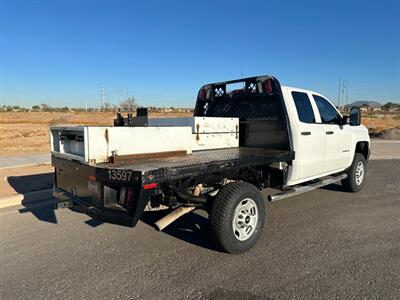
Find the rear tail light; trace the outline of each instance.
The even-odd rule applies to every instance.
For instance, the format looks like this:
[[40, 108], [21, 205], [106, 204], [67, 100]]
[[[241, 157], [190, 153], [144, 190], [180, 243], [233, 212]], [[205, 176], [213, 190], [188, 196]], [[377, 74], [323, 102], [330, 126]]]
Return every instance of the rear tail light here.
[[202, 88], [199, 93], [199, 97], [200, 99], [204, 99], [206, 94], [206, 89], [204, 88]]
[[132, 207], [133, 199], [133, 189], [129, 188], [128, 187], [126, 194], [126, 198], [125, 203], [127, 208], [130, 209]]
[[268, 94], [272, 92], [271, 80], [270, 82], [270, 80], [266, 80], [265, 83], [265, 92]]
[[122, 187], [120, 189], [118, 201], [118, 204], [124, 207], [131, 208], [132, 206], [134, 194], [134, 190], [132, 188]]

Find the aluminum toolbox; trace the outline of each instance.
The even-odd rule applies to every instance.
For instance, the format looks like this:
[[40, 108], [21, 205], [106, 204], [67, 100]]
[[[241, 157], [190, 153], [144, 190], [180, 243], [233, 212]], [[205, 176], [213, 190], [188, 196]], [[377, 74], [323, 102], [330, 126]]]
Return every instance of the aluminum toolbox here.
[[121, 156], [125, 155], [148, 154], [182, 151], [188, 154], [193, 151], [239, 147], [239, 134], [238, 130], [239, 120], [234, 118], [189, 117], [191, 118], [170, 118], [150, 119], [147, 127], [138, 126], [132, 127], [127, 126], [121, 127], [72, 126], [65, 127], [59, 126], [50, 127], [51, 151], [55, 156], [73, 159], [90, 163], [100, 163], [109, 161], [110, 157], [116, 155]]
[[114, 155], [125, 155], [146, 154], [177, 151], [184, 151], [187, 153], [192, 153], [192, 134], [191, 127], [104, 127], [82, 126], [71, 126], [67, 127], [50, 127], [51, 151], [54, 156], [68, 158], [91, 163], [100, 163], [109, 161], [109, 158]]
[[218, 149], [239, 147], [239, 118], [205, 117], [184, 117], [182, 118], [156, 118], [148, 119], [148, 127], [169, 127], [190, 126], [192, 129], [192, 151]]

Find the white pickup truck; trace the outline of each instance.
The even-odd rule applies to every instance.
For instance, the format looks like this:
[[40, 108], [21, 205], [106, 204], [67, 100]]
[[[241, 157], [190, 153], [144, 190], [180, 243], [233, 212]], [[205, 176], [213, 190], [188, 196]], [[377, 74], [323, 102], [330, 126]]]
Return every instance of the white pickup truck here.
[[260, 76], [204, 85], [199, 91], [193, 118], [149, 119], [146, 110], [139, 109], [135, 118], [130, 114], [124, 119], [119, 113], [113, 127], [51, 127], [52, 164], [55, 168], [55, 182], [54, 195], [59, 199], [58, 207], [68, 207], [77, 204], [85, 208], [92, 217], [120, 224], [135, 226], [144, 211], [167, 209], [172, 211], [156, 223], [156, 227], [161, 230], [182, 215], [196, 209], [203, 209], [209, 213], [212, 232], [217, 245], [223, 250], [230, 253], [241, 253], [251, 248], [259, 238], [265, 221], [265, 208], [261, 190], [267, 186], [278, 190], [267, 197], [269, 201], [276, 201], [339, 181], [347, 191], [356, 192], [362, 189], [365, 180], [370, 149], [368, 130], [360, 124], [360, 112], [358, 108], [351, 109], [349, 116], [343, 116], [325, 96], [313, 91], [283, 86], [273, 76]]

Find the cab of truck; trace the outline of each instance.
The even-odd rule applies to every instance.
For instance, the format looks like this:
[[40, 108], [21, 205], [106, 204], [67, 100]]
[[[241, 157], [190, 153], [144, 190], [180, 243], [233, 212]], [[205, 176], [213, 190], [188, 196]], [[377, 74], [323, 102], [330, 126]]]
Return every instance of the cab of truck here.
[[[283, 86], [273, 76], [261, 76], [205, 85], [199, 90], [194, 116], [225, 117], [239, 117], [240, 137], [239, 146], [274, 149], [284, 151], [291, 151], [295, 152], [295, 158], [285, 169], [284, 185], [291, 186], [344, 171], [351, 167], [357, 153], [367, 162], [369, 157], [369, 149], [370, 141], [367, 128], [361, 124], [361, 116], [358, 108], [352, 108], [349, 116], [343, 116], [327, 97], [315, 91], [293, 87]], [[360, 166], [359, 173], [365, 174], [365, 170]]]
[[327, 97], [317, 92], [293, 87], [281, 86], [282, 93], [289, 118], [292, 137], [293, 146], [296, 152], [296, 157], [293, 161], [289, 171], [287, 185], [293, 185], [325, 176], [331, 174], [343, 171], [350, 167], [357, 151], [368, 161], [370, 140], [367, 128], [360, 124], [360, 113], [358, 109], [352, 109], [351, 116], [343, 116]]

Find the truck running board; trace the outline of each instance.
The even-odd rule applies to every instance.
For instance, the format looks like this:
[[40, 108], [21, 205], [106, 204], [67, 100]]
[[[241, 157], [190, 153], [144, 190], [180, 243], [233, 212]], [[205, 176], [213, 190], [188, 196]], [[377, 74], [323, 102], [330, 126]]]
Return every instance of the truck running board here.
[[342, 174], [317, 181], [317, 182], [313, 181], [309, 184], [300, 186], [297, 186], [281, 192], [273, 195], [269, 195], [268, 198], [269, 201], [276, 201], [297, 195], [316, 189], [317, 189], [324, 186], [335, 183], [344, 179], [347, 178], [347, 174], [343, 173]]

